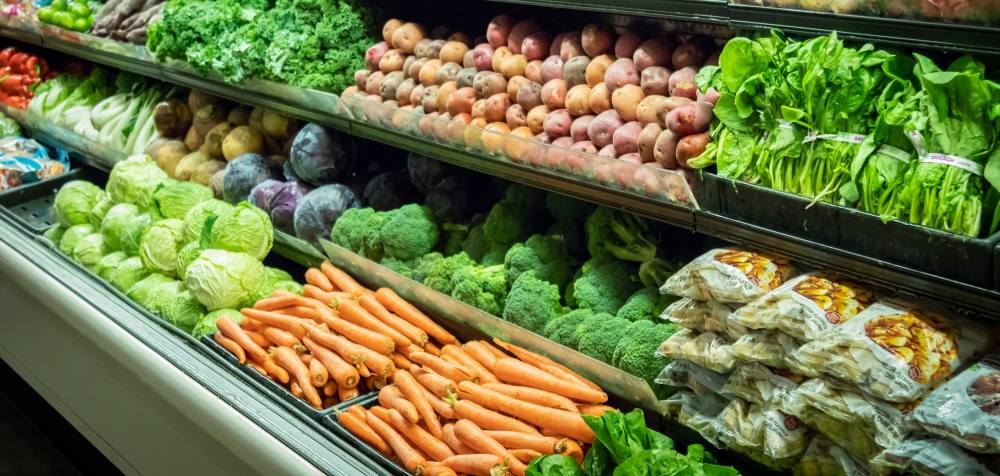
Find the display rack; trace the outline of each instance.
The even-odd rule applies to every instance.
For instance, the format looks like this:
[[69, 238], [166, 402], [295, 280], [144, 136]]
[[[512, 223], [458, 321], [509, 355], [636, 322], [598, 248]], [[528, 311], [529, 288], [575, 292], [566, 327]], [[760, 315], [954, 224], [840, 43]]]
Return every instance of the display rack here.
[[729, 23], [729, 15], [726, 1], [712, 0], [622, 0], [614, 2], [608, 2], [600, 0], [585, 0], [581, 1], [563, 0], [491, 0], [498, 2], [547, 7], [640, 16], [725, 24]]

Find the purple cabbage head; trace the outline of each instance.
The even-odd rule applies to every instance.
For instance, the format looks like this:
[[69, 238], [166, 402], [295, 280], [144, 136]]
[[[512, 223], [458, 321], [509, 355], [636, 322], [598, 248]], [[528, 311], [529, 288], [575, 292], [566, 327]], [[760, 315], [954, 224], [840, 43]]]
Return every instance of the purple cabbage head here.
[[329, 239], [334, 224], [347, 209], [361, 207], [361, 202], [350, 188], [340, 184], [332, 184], [319, 187], [306, 194], [299, 202], [294, 214], [294, 226], [295, 234], [300, 238], [321, 249], [320, 238]]
[[289, 158], [295, 176], [308, 183], [318, 186], [338, 181], [348, 176], [354, 168], [354, 147], [349, 136], [338, 131], [332, 130], [313, 124], [308, 124], [299, 131], [292, 143]]
[[235, 204], [248, 199], [251, 191], [259, 184], [269, 179], [276, 180], [282, 180], [283, 176], [281, 166], [269, 158], [256, 154], [243, 154], [227, 164], [223, 186], [223, 200], [231, 204]]

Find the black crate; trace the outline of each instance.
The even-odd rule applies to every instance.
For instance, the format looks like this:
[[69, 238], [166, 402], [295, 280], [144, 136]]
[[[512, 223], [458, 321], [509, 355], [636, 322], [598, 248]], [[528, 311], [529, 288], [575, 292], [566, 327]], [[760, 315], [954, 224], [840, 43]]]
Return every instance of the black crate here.
[[56, 223], [56, 219], [52, 211], [55, 196], [58, 191], [65, 183], [75, 180], [86, 180], [102, 187], [107, 177], [98, 171], [87, 168], [76, 168], [65, 173], [36, 182], [15, 187], [0, 193], [0, 206], [4, 207], [12, 218], [23, 228], [30, 232], [38, 234], [43, 232]]
[[[406, 469], [379, 452], [340, 425], [335, 414], [328, 414], [322, 420], [322, 424], [339, 438], [358, 450], [374, 461], [381, 467], [398, 476], [408, 476], [412, 473], [407, 472]], [[344, 407], [350, 406], [356, 403], [367, 409], [372, 407], [378, 404], [377, 394], [364, 397], [360, 397]]]

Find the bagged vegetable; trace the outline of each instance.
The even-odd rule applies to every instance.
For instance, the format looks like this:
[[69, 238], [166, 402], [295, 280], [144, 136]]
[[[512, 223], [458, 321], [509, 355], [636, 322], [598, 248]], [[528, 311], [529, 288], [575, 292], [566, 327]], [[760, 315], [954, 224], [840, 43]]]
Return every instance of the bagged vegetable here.
[[923, 400], [907, 418], [907, 427], [918, 433], [923, 433], [950, 440], [961, 447], [980, 453], [1000, 453], [1000, 351], [995, 350], [979, 362], [961, 372], [949, 381], [932, 391]]
[[661, 355], [674, 359], [685, 359], [716, 372], [728, 374], [739, 360], [732, 354], [731, 347], [734, 341], [725, 335], [709, 332], [697, 333], [688, 329], [682, 329], [674, 334], [666, 341], [660, 347], [657, 351], [657, 355]]
[[985, 325], [923, 301], [896, 299], [885, 299], [871, 306], [851, 320], [822, 335], [819, 339], [802, 346], [787, 359], [791, 368], [811, 377], [822, 373], [837, 377], [857, 386], [865, 392], [891, 402], [909, 402], [921, 397], [932, 387], [942, 381], [969, 359], [980, 356], [994, 344]]
[[812, 439], [812, 432], [798, 419], [779, 410], [765, 407], [739, 399], [733, 399], [721, 413], [719, 419], [719, 440], [729, 446], [750, 456], [757, 461], [774, 468], [789, 467], [804, 453]]
[[685, 298], [670, 304], [661, 314], [661, 318], [668, 320], [680, 326], [699, 332], [709, 332], [724, 333], [735, 340], [748, 331], [745, 327], [728, 318], [739, 307], [733, 305], [712, 301], [698, 301], [689, 298]]
[[721, 393], [728, 394], [755, 404], [774, 407], [787, 411], [787, 404], [792, 394], [805, 379], [788, 371], [770, 368], [760, 363], [754, 362], [743, 362], [734, 369], [721, 389]]
[[729, 376], [715, 372], [686, 360], [680, 359], [671, 361], [656, 378], [653, 382], [676, 387], [688, 388], [698, 394], [703, 395], [707, 393], [721, 394], [728, 377]]
[[34, 140], [20, 137], [7, 137], [0, 140], [0, 192], [23, 184], [36, 182], [40, 180], [61, 174], [69, 170], [69, 161], [67, 156], [62, 160], [53, 160], [43, 146]]
[[888, 449], [876, 458], [875, 463], [901, 472], [923, 476], [992, 476], [1000, 474], [1000, 455], [987, 455], [970, 453], [949, 441], [934, 439], [914, 439], [903, 442], [897, 447]]
[[797, 274], [797, 269], [788, 259], [767, 254], [734, 249], [714, 249], [695, 259], [670, 277], [661, 288], [661, 292], [698, 300], [714, 300], [726, 303], [748, 303], [783, 284], [788, 279]]
[[737, 339], [730, 348], [733, 355], [740, 359], [753, 362], [760, 362], [769, 366], [779, 368], [787, 368], [785, 357], [799, 348], [799, 343], [789, 335], [777, 330], [758, 330], [749, 332]]
[[746, 327], [758, 329], [778, 329], [802, 341], [811, 341], [830, 328], [848, 321], [878, 299], [880, 292], [871, 286], [863, 285], [845, 277], [830, 273], [821, 272], [803, 275], [791, 280], [764, 296], [744, 306], [733, 313], [732, 319]]
[[877, 476], [868, 466], [851, 458], [845, 450], [828, 439], [818, 435], [813, 440], [794, 469], [795, 476]]
[[678, 392], [683, 403], [676, 420], [681, 424], [696, 431], [712, 444], [719, 445], [718, 433], [719, 427], [718, 420], [719, 416], [729, 403], [730, 401], [718, 395], [700, 395], [687, 391]]

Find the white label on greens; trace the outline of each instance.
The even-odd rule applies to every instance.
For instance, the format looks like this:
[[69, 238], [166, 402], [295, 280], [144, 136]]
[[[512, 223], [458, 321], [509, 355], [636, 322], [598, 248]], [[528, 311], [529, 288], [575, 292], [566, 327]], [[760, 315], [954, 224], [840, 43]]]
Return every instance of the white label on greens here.
[[922, 143], [921, 137], [919, 132], [915, 130], [910, 130], [912, 131], [907, 131], [907, 135], [910, 140], [913, 144], [917, 152], [920, 157], [927, 155], [927, 151], [924, 147]]
[[831, 140], [848, 143], [859, 144], [863, 142], [866, 136], [861, 134], [850, 133], [842, 132], [834, 134], [820, 134], [816, 131], [809, 131], [801, 143], [807, 143], [819, 140]]
[[909, 153], [898, 148], [888, 145], [882, 145], [878, 150], [878, 152], [884, 154], [908, 164], [911, 160]]
[[802, 142], [803, 144], [812, 142], [818, 139], [819, 137], [818, 132], [816, 131], [809, 131], [803, 139]]
[[982, 175], [983, 169], [982, 165], [970, 160], [956, 156], [937, 153], [930, 153], [920, 159], [920, 162], [925, 163], [938, 163], [957, 167], [978, 176]]
[[778, 124], [779, 122], [779, 128], [784, 129], [793, 129], [793, 127], [791, 123], [787, 121], [779, 119]]

